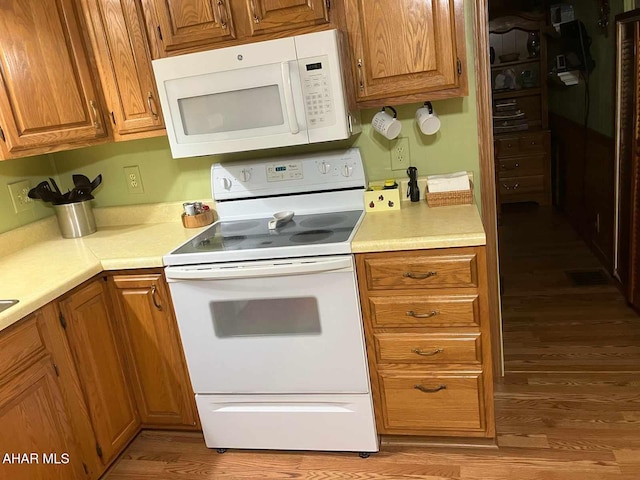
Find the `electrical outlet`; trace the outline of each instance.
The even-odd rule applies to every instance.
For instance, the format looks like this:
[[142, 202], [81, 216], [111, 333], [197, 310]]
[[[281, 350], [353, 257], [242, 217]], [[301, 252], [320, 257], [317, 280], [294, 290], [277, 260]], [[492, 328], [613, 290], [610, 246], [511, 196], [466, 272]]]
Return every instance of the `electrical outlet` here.
[[30, 184], [28, 180], [23, 180], [9, 184], [8, 185], [9, 192], [13, 205], [14, 211], [16, 214], [22, 212], [30, 210], [32, 207], [32, 199], [27, 196], [30, 189]]
[[406, 137], [401, 137], [391, 142], [391, 170], [405, 170], [409, 167], [411, 163], [409, 147], [409, 139]]
[[134, 194], [140, 194], [144, 193], [143, 185], [142, 180], [140, 173], [139, 167], [137, 165], [124, 167], [124, 171], [128, 190], [129, 193]]

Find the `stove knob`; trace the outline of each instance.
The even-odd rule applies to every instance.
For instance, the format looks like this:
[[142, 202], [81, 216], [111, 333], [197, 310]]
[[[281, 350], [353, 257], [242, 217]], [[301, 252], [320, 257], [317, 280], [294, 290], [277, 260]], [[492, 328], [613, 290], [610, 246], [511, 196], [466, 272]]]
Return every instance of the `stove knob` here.
[[353, 167], [347, 164], [345, 164], [342, 169], [342, 176], [346, 177], [350, 177], [353, 173]]
[[225, 190], [230, 190], [232, 186], [232, 183], [230, 179], [226, 177], [221, 177], [219, 180], [221, 187]]
[[331, 170], [331, 165], [328, 163], [324, 161], [319, 165], [319, 171], [323, 174], [328, 174]]
[[241, 171], [242, 175], [243, 182], [248, 182], [251, 178], [251, 170], [249, 169], [244, 169]]

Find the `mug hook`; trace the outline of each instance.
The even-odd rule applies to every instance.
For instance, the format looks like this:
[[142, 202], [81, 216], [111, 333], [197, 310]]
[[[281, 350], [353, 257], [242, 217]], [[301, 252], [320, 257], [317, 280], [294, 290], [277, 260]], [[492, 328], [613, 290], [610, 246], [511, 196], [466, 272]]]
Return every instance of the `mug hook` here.
[[383, 113], [385, 110], [386, 109], [390, 109], [393, 113], [393, 118], [397, 118], [397, 112], [393, 107], [389, 106], [384, 106], [381, 110]]
[[428, 108], [429, 114], [433, 114], [433, 107], [430, 101], [425, 101], [424, 103], [424, 107]]

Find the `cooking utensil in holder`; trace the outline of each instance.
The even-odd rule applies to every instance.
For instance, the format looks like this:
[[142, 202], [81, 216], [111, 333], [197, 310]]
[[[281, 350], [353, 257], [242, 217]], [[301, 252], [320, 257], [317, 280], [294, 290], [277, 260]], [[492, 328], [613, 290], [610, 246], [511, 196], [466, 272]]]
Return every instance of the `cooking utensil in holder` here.
[[61, 234], [63, 238], [76, 238], [85, 236], [94, 233], [97, 229], [90, 200], [57, 205], [53, 205], [56, 215]]

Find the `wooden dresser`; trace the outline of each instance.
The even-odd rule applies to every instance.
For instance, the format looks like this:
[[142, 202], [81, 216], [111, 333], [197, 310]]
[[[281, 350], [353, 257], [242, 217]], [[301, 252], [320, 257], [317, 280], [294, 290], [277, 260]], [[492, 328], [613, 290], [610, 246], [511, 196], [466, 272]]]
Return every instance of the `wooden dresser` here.
[[490, 338], [488, 317], [485, 247], [464, 247], [357, 254], [356, 261], [378, 433], [389, 435], [409, 435], [439, 437], [495, 437]]

